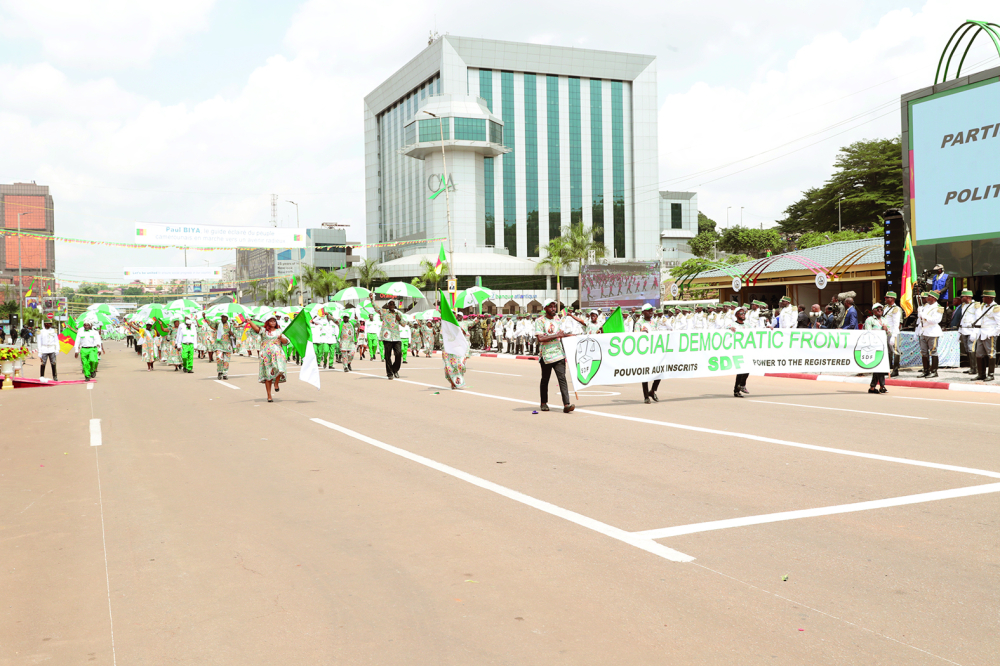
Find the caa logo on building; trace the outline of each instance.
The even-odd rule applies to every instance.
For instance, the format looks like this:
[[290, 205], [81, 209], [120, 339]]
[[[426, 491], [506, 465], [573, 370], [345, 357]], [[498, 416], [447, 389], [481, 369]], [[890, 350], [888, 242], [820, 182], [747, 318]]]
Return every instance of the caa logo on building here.
[[854, 350], [854, 357], [859, 366], [864, 369], [870, 369], [878, 366], [881, 362], [884, 355], [883, 346], [873, 334], [866, 332], [860, 336]]
[[578, 343], [576, 350], [576, 356], [577, 380], [580, 385], [587, 385], [596, 375], [601, 365], [603, 358], [602, 350], [598, 342], [590, 337]]

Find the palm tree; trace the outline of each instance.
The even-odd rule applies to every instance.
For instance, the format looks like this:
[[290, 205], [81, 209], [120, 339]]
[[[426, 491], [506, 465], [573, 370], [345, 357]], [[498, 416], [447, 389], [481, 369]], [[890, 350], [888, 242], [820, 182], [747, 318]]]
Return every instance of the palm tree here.
[[536, 267], [536, 272], [540, 273], [545, 272], [547, 268], [554, 273], [556, 278], [556, 301], [561, 304], [560, 295], [560, 275], [563, 269], [573, 260], [568, 255], [568, 240], [563, 236], [551, 239], [549, 243], [540, 249], [545, 253], [545, 257], [537, 262]]
[[425, 289], [429, 285], [433, 285], [433, 292], [436, 293], [438, 289], [438, 285], [441, 280], [441, 274], [447, 273], [448, 269], [447, 263], [443, 264], [442, 268], [440, 272], [436, 271], [433, 263], [428, 260], [422, 259], [420, 267], [423, 272], [412, 280], [412, 284], [421, 289]]
[[317, 288], [322, 291], [325, 278], [325, 272], [312, 265], [302, 264], [302, 270], [301, 285], [314, 294], [317, 292]]
[[254, 280], [250, 280], [247, 284], [252, 300], [256, 304], [258, 295], [263, 290], [263, 286], [260, 279], [256, 279]]
[[563, 228], [561, 237], [565, 242], [565, 248], [564, 255], [568, 264], [577, 263], [578, 273], [578, 294], [579, 292], [579, 274], [583, 263], [604, 258], [608, 250], [603, 243], [594, 240], [594, 228], [584, 228], [582, 224], [575, 224], [567, 228]]
[[379, 266], [379, 262], [375, 259], [370, 259], [366, 258], [357, 268], [358, 272], [358, 279], [367, 289], [371, 289], [372, 282], [379, 279], [388, 279], [387, 275]]

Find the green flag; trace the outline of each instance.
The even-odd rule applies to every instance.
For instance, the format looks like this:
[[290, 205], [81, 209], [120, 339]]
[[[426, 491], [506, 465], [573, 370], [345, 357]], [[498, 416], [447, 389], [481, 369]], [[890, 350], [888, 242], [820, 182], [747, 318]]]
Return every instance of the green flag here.
[[625, 328], [620, 305], [609, 317], [604, 324], [602, 328], [603, 333], [625, 333]]
[[300, 314], [293, 319], [293, 320], [283, 332], [283, 334], [290, 342], [300, 356], [305, 356], [307, 344], [312, 338], [311, 333], [311, 329], [308, 316], [304, 316]]
[[170, 329], [162, 319], [155, 318], [153, 322], [153, 326], [155, 331], [162, 337], [166, 337], [169, 333]]
[[451, 308], [449, 301], [444, 292], [439, 291], [441, 319], [441, 332], [443, 341], [444, 353], [460, 356], [467, 356], [469, 348], [469, 343], [458, 321]]

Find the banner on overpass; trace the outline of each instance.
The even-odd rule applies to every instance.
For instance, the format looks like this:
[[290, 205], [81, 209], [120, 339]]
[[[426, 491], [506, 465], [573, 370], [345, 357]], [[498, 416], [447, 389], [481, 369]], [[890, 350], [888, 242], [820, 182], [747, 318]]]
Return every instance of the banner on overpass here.
[[127, 267], [123, 269], [124, 277], [128, 280], [138, 280], [142, 281], [153, 280], [220, 280], [222, 276], [222, 268], [203, 267]]
[[184, 245], [202, 248], [209, 247], [229, 248], [234, 247], [257, 248], [304, 248], [306, 244], [306, 230], [268, 227], [209, 226], [196, 224], [184, 225], [171, 225], [136, 223], [136, 240], [142, 243], [172, 245]]
[[767, 372], [814, 372], [818, 371], [852, 373], [889, 372], [886, 335], [875, 332], [844, 330], [804, 329], [743, 329], [745, 330], [659, 331], [650, 334], [640, 333], [605, 334], [569, 337], [561, 339], [574, 385], [577, 390], [590, 386], [645, 382], [659, 379], [721, 376], [745, 373], [760, 374]]

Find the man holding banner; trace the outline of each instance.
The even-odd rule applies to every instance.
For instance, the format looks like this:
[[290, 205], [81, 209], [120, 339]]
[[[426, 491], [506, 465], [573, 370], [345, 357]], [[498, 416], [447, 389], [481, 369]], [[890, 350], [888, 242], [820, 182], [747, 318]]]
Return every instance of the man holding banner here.
[[570, 336], [561, 329], [561, 321], [555, 318], [558, 305], [555, 300], [550, 299], [543, 305], [545, 314], [536, 320], [534, 329], [537, 340], [540, 346], [539, 359], [541, 370], [540, 395], [540, 411], [550, 411], [547, 404], [548, 396], [548, 389], [551, 373], [555, 371], [564, 405], [563, 413], [570, 413], [575, 410], [575, 405], [570, 403], [568, 386], [566, 378], [566, 359], [561, 340], [568, 337], [572, 340], [578, 336]]

